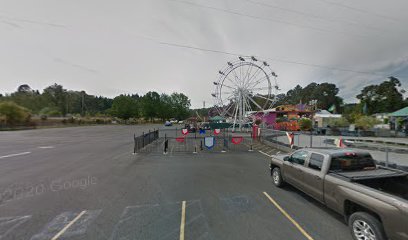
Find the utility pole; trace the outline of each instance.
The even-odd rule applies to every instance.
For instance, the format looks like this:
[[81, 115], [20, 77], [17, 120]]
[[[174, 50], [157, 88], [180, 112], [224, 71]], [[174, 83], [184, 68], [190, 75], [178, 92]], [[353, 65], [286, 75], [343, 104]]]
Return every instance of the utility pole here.
[[202, 113], [203, 115], [203, 119], [202, 119], [205, 123], [206, 119], [206, 116], [204, 115], [205, 103], [205, 99], [203, 102], [203, 109]]
[[68, 95], [69, 94], [65, 95], [65, 116], [68, 112]]
[[81, 94], [81, 116], [84, 116], [84, 91], [82, 91]]

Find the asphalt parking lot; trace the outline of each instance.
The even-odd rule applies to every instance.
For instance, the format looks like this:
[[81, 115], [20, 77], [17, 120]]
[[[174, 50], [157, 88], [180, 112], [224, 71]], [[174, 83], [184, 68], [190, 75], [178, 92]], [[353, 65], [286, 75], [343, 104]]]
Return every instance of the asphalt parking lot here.
[[351, 239], [347, 226], [343, 223], [342, 218], [302, 193], [290, 187], [280, 189], [273, 187], [268, 170], [269, 157], [257, 151], [273, 155], [274, 151], [256, 145], [253, 152], [237, 151], [198, 154], [177, 152], [164, 155], [159, 151], [147, 152], [133, 155], [133, 135], [159, 126], [102, 126], [36, 130], [13, 132], [0, 132], [0, 240], [87, 239], [166, 239], [232, 239]]

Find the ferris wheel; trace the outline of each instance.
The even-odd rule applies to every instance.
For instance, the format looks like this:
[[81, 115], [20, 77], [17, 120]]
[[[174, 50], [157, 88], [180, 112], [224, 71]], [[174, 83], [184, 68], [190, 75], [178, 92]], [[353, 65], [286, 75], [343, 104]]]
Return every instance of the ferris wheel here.
[[265, 110], [273, 107], [277, 99], [276, 97], [280, 89], [277, 82], [277, 76], [266, 61], [261, 61], [254, 57], [239, 57], [237, 60], [228, 62], [226, 66], [219, 72], [219, 77], [217, 81], [213, 82], [215, 86], [215, 90], [212, 94], [215, 101], [215, 107], [219, 115], [233, 122], [233, 129], [234, 131], [237, 124], [240, 130], [244, 124], [249, 121], [249, 117], [251, 113]]

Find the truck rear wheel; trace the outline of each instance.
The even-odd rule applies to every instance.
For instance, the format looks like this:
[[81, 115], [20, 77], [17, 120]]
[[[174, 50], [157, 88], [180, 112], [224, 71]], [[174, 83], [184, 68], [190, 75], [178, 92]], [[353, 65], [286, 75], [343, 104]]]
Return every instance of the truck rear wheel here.
[[385, 234], [381, 222], [377, 218], [368, 213], [362, 212], [354, 212], [350, 217], [348, 222], [351, 233], [354, 240], [386, 240]]
[[284, 183], [281, 173], [280, 168], [276, 167], [274, 169], [273, 167], [271, 174], [273, 182], [276, 187], [283, 187]]

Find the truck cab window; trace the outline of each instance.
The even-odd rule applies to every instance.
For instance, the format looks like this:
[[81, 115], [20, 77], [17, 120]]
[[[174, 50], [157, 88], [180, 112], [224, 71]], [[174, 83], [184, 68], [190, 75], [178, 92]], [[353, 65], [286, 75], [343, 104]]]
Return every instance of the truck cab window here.
[[312, 169], [314, 169], [320, 171], [322, 168], [323, 163], [324, 159], [324, 156], [320, 154], [312, 153], [309, 162], [308, 167]]
[[363, 154], [349, 153], [348, 153], [340, 155], [334, 156], [332, 158], [330, 169], [332, 171], [358, 171], [370, 169], [375, 168], [375, 163], [373, 159], [370, 154]]
[[293, 163], [297, 164], [304, 165], [306, 159], [308, 155], [309, 154], [305, 151], [298, 151], [294, 153], [291, 156], [290, 161]]

